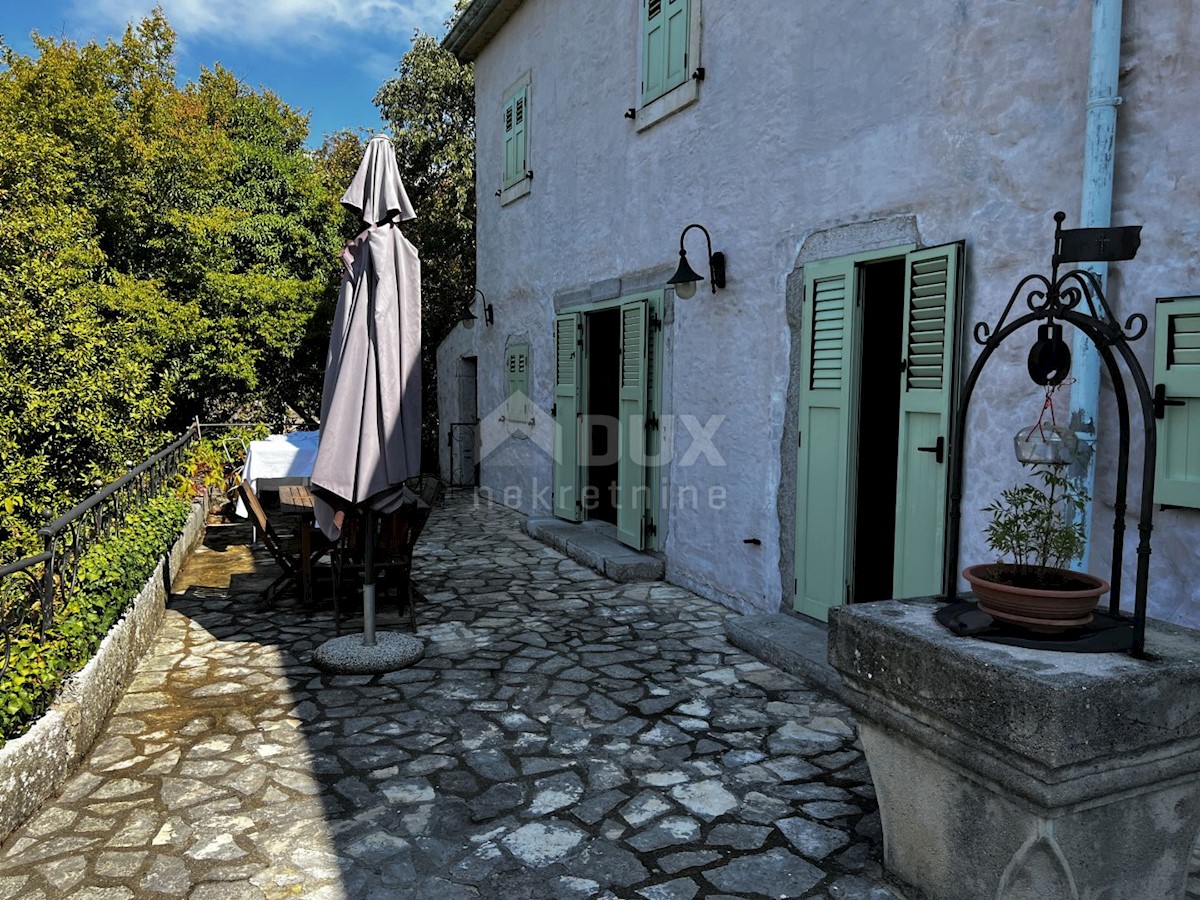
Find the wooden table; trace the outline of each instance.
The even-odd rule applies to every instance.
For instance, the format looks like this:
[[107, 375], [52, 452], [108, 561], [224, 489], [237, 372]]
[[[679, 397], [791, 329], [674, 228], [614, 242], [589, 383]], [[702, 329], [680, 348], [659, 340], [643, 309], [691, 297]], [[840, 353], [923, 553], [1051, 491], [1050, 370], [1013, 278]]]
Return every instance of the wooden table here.
[[315, 523], [313, 508], [313, 495], [306, 485], [291, 484], [279, 486], [279, 497], [281, 513], [298, 515], [299, 521], [301, 590], [302, 596], [306, 606], [312, 602], [312, 581], [311, 562], [313, 538], [313, 527]]

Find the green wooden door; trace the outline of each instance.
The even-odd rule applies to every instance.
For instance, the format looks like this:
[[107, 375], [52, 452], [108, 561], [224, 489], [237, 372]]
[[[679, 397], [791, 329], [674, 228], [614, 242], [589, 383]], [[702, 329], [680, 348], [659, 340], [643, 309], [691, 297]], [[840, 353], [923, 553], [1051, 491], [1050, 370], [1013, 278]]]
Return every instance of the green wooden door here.
[[853, 504], [850, 461], [855, 428], [853, 403], [857, 333], [855, 267], [853, 259], [847, 258], [806, 265], [802, 337], [802, 381], [799, 409], [799, 441], [797, 490], [796, 583], [795, 610], [825, 621], [830, 607], [846, 602], [849, 581], [848, 552]]
[[620, 306], [619, 429], [617, 536], [621, 542], [641, 551], [645, 545], [645, 516], [648, 509], [649, 491], [646, 478], [646, 418], [648, 394], [648, 298], [642, 297]]
[[557, 316], [555, 322], [555, 426], [553, 511], [556, 516], [571, 521], [580, 521], [581, 515], [579, 448], [579, 426], [582, 341], [582, 316], [576, 312]]
[[1154, 502], [1175, 506], [1200, 507], [1200, 298], [1177, 298], [1159, 301], [1156, 307], [1155, 360], [1154, 372], [1155, 390], [1162, 394], [1161, 418], [1157, 419], [1157, 446]]
[[893, 597], [902, 598], [926, 596], [941, 592], [952, 405], [954, 401], [956, 313], [960, 294], [959, 265], [963, 246], [957, 243], [912, 252], [907, 255], [902, 355], [905, 363], [899, 377], [900, 409], [893, 581]]

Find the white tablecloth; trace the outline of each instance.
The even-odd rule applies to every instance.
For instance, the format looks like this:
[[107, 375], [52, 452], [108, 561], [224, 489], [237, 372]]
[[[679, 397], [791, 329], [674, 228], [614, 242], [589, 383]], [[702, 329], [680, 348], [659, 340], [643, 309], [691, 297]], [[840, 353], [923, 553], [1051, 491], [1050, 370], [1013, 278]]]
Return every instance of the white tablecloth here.
[[[316, 458], [319, 440], [319, 430], [270, 436], [264, 440], [250, 442], [242, 478], [248, 481], [257, 493], [262, 487], [277, 487], [283, 484], [305, 484], [309, 482]], [[240, 498], [235, 512], [243, 518], [248, 514]]]

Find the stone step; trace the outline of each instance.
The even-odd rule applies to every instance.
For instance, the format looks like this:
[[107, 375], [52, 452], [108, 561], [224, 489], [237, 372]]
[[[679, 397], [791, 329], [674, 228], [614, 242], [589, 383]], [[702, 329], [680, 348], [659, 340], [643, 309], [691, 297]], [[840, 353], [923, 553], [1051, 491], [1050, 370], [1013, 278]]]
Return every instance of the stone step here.
[[528, 535], [553, 547], [578, 562], [619, 583], [658, 581], [664, 579], [665, 565], [661, 558], [649, 553], [636, 551], [617, 541], [614, 526], [600, 522], [571, 523], [555, 518], [531, 518], [524, 521], [523, 529]]
[[802, 677], [835, 696], [840, 696], [842, 680], [827, 660], [828, 630], [825, 624], [809, 619], [782, 613], [771, 614], [730, 616], [725, 621], [726, 636], [730, 643], [766, 662], [789, 673]]

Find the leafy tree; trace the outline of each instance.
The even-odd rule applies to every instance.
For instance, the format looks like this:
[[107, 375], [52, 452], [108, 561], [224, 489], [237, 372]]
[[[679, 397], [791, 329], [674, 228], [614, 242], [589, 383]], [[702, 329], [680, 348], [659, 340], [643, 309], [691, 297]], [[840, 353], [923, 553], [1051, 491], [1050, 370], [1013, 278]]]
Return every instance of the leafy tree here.
[[405, 225], [405, 233], [417, 247], [422, 259], [423, 371], [424, 409], [423, 453], [425, 466], [436, 466], [438, 441], [436, 365], [436, 348], [460, 317], [465, 304], [473, 295], [475, 283], [475, 117], [473, 68], [461, 64], [431, 36], [418, 33], [400, 62], [397, 76], [384, 84], [374, 99], [392, 130], [398, 165], [418, 218]]
[[159, 9], [114, 41], [81, 44], [34, 35], [33, 56], [0, 47], [0, 455], [0, 563], [32, 549], [43, 508], [59, 513], [133, 460], [139, 460], [192, 416], [223, 417], [252, 404], [264, 409], [315, 408], [346, 220], [321, 158], [304, 150], [308, 120], [269, 91], [251, 89], [218, 65], [179, 89], [171, 59], [175, 35]]

